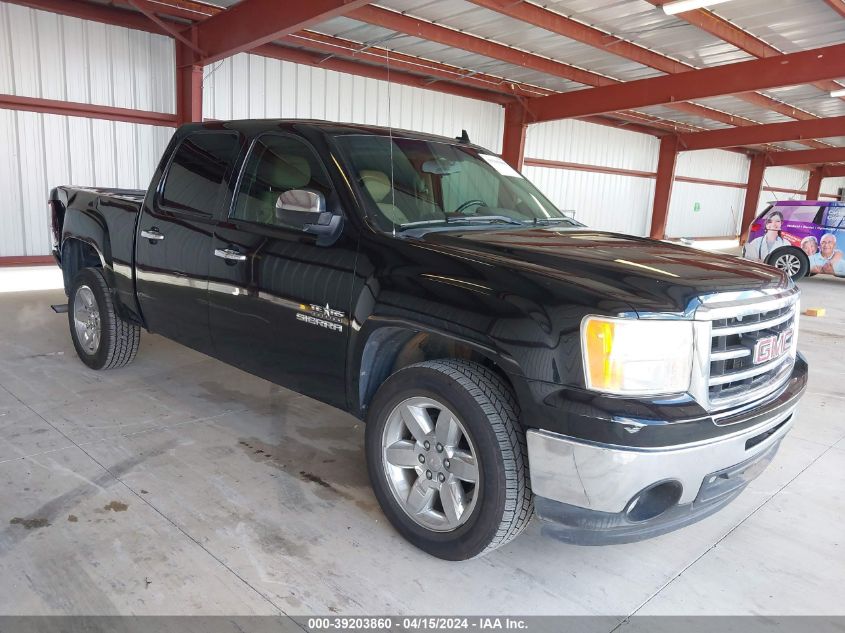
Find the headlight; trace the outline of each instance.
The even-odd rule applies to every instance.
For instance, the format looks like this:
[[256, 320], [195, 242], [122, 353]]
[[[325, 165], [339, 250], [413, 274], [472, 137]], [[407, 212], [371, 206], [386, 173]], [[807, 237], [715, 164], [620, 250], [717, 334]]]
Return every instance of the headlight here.
[[645, 320], [588, 316], [581, 322], [581, 341], [586, 385], [589, 389], [601, 392], [622, 395], [658, 395], [680, 393], [689, 389], [693, 362], [693, 325], [692, 321], [666, 320]]

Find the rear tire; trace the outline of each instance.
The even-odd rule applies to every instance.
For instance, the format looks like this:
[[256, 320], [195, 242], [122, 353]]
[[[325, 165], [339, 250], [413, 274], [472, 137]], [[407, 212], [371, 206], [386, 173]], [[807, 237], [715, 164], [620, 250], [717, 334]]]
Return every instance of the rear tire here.
[[525, 436], [518, 422], [518, 408], [512, 392], [499, 376], [479, 364], [458, 360], [434, 360], [420, 363], [398, 370], [381, 385], [370, 407], [366, 429], [366, 454], [371, 483], [384, 513], [400, 534], [417, 547], [438, 558], [449, 560], [463, 560], [482, 555], [512, 540], [526, 527], [533, 513], [533, 500], [530, 487]]
[[795, 247], [785, 247], [777, 250], [767, 258], [767, 263], [777, 268], [790, 276], [793, 281], [797, 281], [806, 276], [809, 271], [809, 261], [803, 250]]
[[70, 331], [74, 346], [80, 359], [89, 367], [95, 370], [119, 368], [128, 364], [135, 358], [140, 342], [140, 326], [126, 322], [117, 315], [110, 289], [100, 268], [84, 268], [78, 272], [71, 285], [69, 296], [68, 315]]

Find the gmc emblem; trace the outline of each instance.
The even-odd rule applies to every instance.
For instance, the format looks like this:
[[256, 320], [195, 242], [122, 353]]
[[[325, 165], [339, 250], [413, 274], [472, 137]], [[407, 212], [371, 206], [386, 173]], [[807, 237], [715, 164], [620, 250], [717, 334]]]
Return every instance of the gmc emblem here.
[[777, 358], [786, 352], [789, 348], [793, 333], [793, 329], [791, 328], [776, 335], [758, 339], [755, 344], [752, 358], [755, 365], [767, 362]]

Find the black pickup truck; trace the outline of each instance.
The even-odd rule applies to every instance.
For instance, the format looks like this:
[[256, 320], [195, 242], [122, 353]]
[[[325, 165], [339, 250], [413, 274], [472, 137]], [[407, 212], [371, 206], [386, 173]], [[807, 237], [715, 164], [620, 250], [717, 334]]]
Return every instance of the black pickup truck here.
[[55, 257], [64, 273], [71, 336], [81, 360], [93, 369], [118, 368], [135, 358], [142, 327], [366, 420], [366, 457], [373, 489], [388, 519], [411, 543], [440, 558], [458, 560], [481, 555], [517, 537], [536, 510], [551, 534], [568, 542], [589, 544], [630, 542], [686, 525], [724, 507], [770, 461], [790, 427], [807, 380], [807, 364], [796, 348], [800, 294], [789, 278], [776, 269], [656, 241], [592, 230], [568, 218], [501, 158], [467, 141], [374, 127], [311, 121], [266, 120], [189, 124], [177, 130], [146, 192], [58, 186], [50, 195]]

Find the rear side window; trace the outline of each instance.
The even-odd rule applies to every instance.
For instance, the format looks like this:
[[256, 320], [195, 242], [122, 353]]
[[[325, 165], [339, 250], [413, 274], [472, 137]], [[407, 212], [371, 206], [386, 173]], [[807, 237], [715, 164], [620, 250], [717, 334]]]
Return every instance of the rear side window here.
[[824, 225], [827, 227], [836, 229], [845, 228], [845, 204], [832, 204], [822, 208], [825, 209], [824, 220]]
[[325, 200], [330, 197], [331, 187], [328, 177], [319, 159], [310, 147], [295, 137], [277, 134], [266, 134], [259, 137], [254, 144], [245, 165], [237, 198], [230, 217], [255, 223], [279, 226], [285, 226], [276, 215], [276, 204], [280, 194], [292, 190], [306, 190], [322, 194]]
[[168, 170], [161, 198], [161, 205], [174, 210], [212, 215], [215, 210], [221, 185], [237, 157], [239, 148], [239, 136], [231, 132], [197, 132], [188, 136], [180, 143]]

